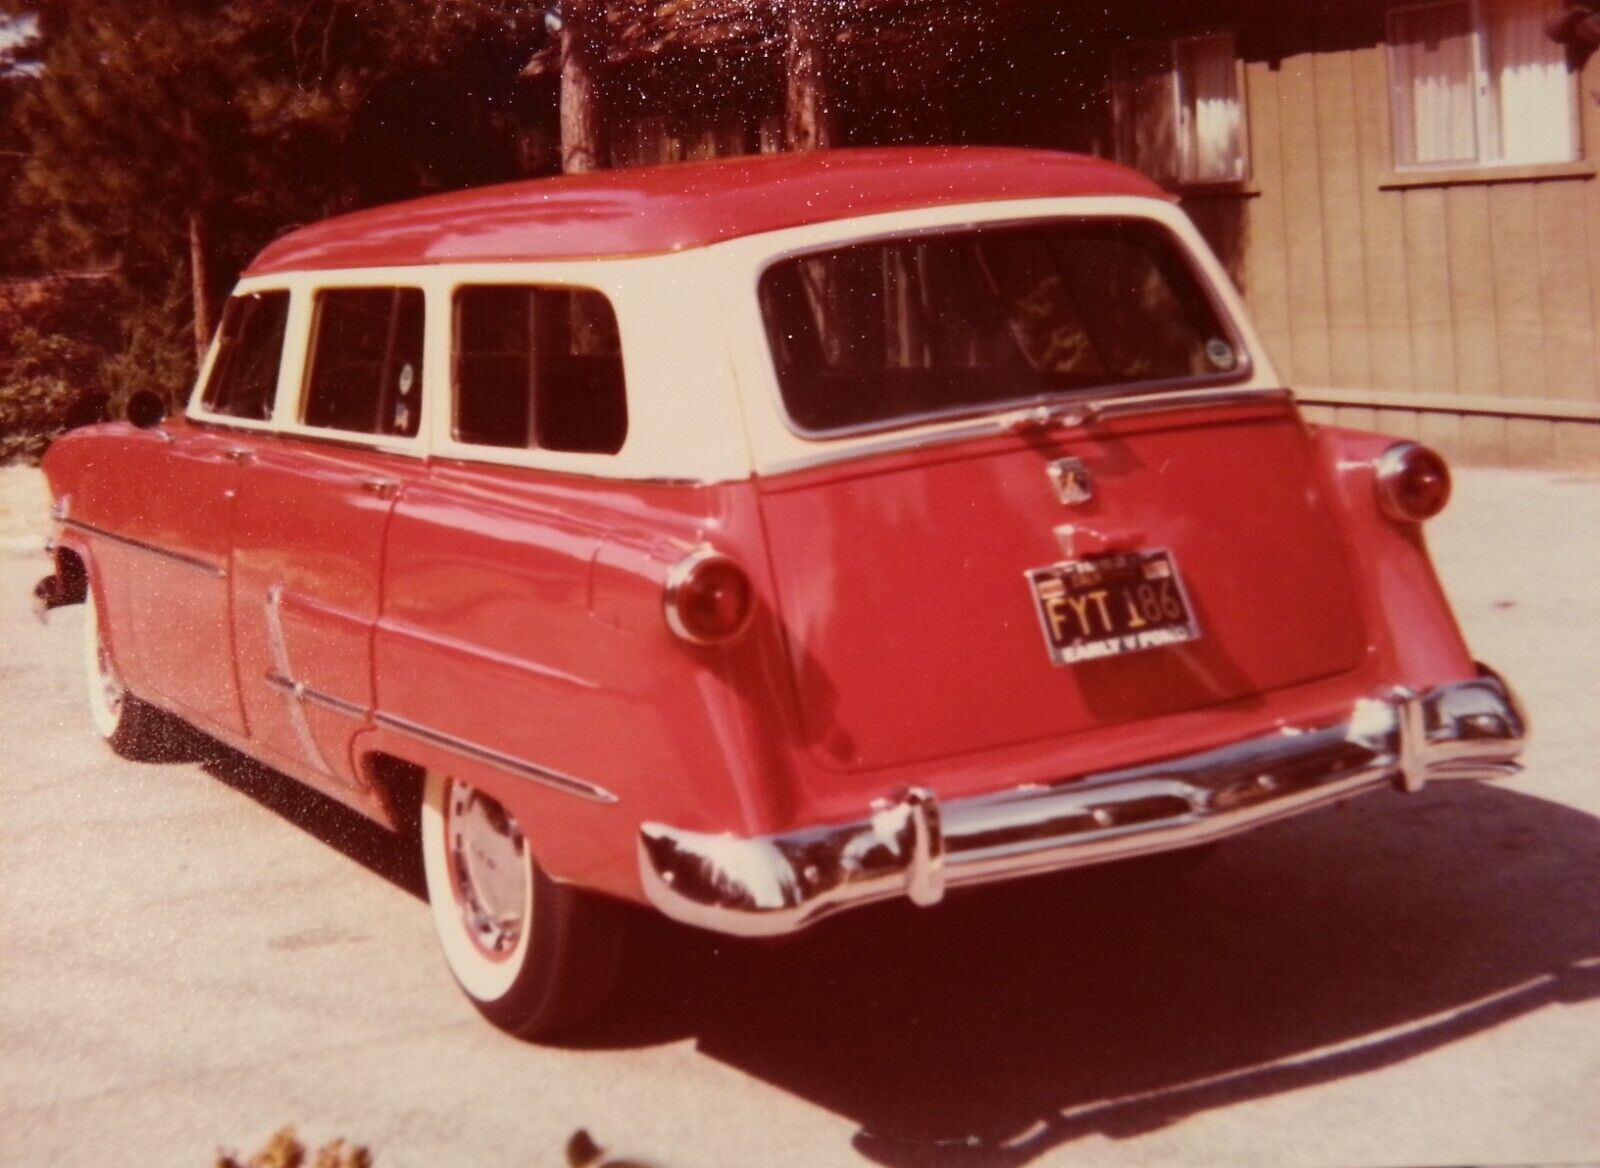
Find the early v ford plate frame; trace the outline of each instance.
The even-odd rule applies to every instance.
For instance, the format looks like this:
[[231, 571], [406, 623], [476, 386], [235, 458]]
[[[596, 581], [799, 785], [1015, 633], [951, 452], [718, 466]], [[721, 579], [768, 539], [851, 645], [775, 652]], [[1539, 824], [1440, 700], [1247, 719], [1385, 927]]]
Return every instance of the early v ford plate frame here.
[[1076, 560], [1026, 572], [1051, 661], [1057, 665], [1071, 665], [1191, 642], [1200, 638], [1200, 630], [1170, 551], [1163, 549], [1113, 554]]

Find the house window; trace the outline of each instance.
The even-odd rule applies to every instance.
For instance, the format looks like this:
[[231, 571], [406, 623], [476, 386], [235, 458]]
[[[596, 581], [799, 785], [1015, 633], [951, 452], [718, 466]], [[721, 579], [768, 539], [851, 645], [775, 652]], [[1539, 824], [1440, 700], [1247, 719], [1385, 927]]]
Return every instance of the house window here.
[[1249, 177], [1243, 103], [1233, 34], [1214, 34], [1130, 45], [1117, 55], [1113, 89], [1113, 113], [1118, 159], [1157, 180], [1170, 185], [1241, 181]]
[[1453, 0], [1393, 8], [1388, 15], [1388, 37], [1397, 165], [1401, 167], [1459, 167], [1570, 162], [1579, 158], [1576, 88], [1564, 47], [1546, 35], [1545, 20], [1558, 6], [1545, 0]]

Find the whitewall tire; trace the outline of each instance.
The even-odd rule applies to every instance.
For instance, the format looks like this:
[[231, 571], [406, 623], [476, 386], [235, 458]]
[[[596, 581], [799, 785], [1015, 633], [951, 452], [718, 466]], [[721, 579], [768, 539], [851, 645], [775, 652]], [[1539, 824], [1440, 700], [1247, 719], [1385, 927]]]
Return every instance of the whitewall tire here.
[[494, 798], [444, 774], [430, 771], [426, 774], [420, 817], [421, 842], [430, 906], [445, 958], [460, 987], [483, 1015], [503, 1029], [532, 1039], [565, 1035], [595, 1014], [615, 984], [624, 936], [620, 908], [550, 878], [540, 868], [521, 823]]
[[114, 662], [104, 630], [92, 585], [87, 591], [84, 608], [83, 661], [90, 718], [96, 733], [118, 753], [130, 758], [145, 759], [154, 757], [159, 737], [158, 713], [129, 692]]

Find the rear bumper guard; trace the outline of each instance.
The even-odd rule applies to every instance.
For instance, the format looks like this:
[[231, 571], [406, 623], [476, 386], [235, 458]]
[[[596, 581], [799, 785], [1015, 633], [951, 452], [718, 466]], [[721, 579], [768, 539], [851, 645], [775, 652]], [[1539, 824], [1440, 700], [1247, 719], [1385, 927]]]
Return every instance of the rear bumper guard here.
[[1511, 689], [1487, 668], [1476, 678], [1419, 693], [1403, 690], [1358, 702], [1343, 721], [1314, 728], [1293, 728], [1190, 756], [942, 803], [928, 790], [914, 789], [877, 802], [864, 820], [754, 839], [698, 833], [647, 822], [640, 830], [639, 859], [644, 890], [651, 903], [671, 919], [730, 935], [767, 936], [789, 934], [846, 907], [903, 896], [922, 906], [940, 902], [946, 889], [1179, 849], [1244, 831], [1390, 784], [1413, 792], [1436, 780], [1490, 780], [1515, 775], [1527, 732], [1525, 714]]

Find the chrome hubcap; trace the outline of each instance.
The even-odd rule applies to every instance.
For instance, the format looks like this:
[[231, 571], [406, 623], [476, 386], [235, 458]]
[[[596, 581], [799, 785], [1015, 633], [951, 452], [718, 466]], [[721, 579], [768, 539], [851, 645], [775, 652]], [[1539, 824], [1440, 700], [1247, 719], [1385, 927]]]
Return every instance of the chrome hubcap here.
[[467, 786], [452, 783], [448, 800], [447, 843], [457, 895], [468, 934], [477, 946], [492, 956], [503, 956], [515, 949], [525, 930], [529, 875], [523, 836], [516, 822], [497, 801]]

